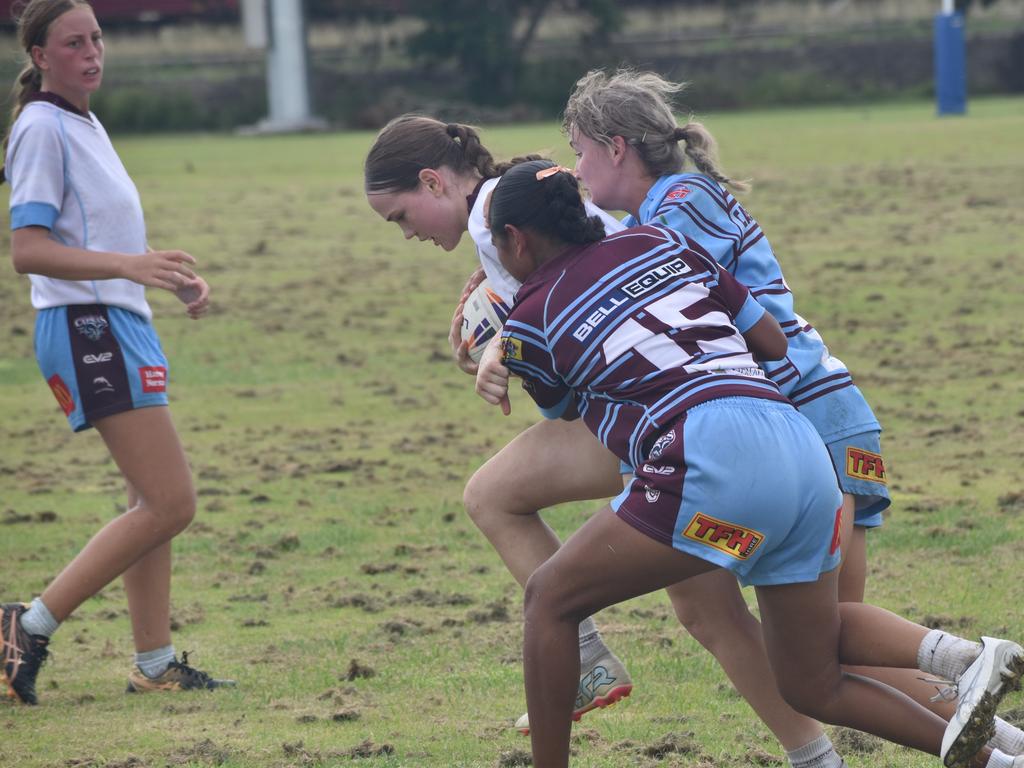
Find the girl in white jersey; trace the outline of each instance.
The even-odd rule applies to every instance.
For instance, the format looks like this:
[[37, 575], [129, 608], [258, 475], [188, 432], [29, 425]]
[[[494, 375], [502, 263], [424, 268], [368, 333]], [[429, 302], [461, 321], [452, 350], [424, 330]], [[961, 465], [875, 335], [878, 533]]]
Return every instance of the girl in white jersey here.
[[[577, 154], [576, 173], [599, 206], [628, 212], [626, 226], [651, 223], [669, 227], [700, 242], [719, 263], [750, 289], [753, 296], [781, 323], [789, 341], [787, 353], [781, 360], [760, 365], [817, 429], [829, 449], [843, 495], [843, 563], [838, 582], [840, 601], [863, 601], [866, 570], [865, 530], [882, 525], [881, 511], [890, 504], [879, 445], [880, 426], [843, 363], [831, 355], [817, 331], [794, 311], [792, 296], [768, 239], [727, 188], [743, 191], [747, 185], [730, 180], [717, 165], [715, 140], [699, 122], [677, 125], [670, 98], [683, 87], [653, 74], [622, 70], [610, 76], [596, 69], [579, 80], [566, 106], [563, 125]], [[678, 616], [686, 628], [715, 655], [735, 685], [789, 751], [804, 738], [799, 721], [778, 722], [780, 700], [768, 668], [758, 623], [749, 612], [735, 579], [721, 572], [668, 589]], [[948, 720], [954, 714], [954, 703], [935, 696], [935, 686], [922, 681], [917, 669], [859, 670], [897, 687]], [[1024, 753], [1024, 732], [998, 719], [994, 744], [1010, 754]], [[928, 638], [921, 655], [951, 642], [949, 636], [936, 630]], [[839, 765], [838, 756], [821, 766]], [[697, 171], [683, 169], [689, 159]]]
[[11, 130], [5, 141], [5, 175], [11, 186], [12, 258], [16, 272], [30, 276], [32, 305], [37, 311], [35, 346], [39, 367], [74, 431], [96, 427], [127, 483], [128, 510], [102, 528], [31, 604], [9, 603], [0, 606], [4, 676], [7, 696], [27, 704], [37, 704], [36, 679], [55, 629], [81, 604], [121, 574], [127, 595], [137, 656], [128, 676], [128, 692], [214, 688], [232, 681], [217, 680], [177, 659], [170, 637], [169, 606], [172, 538], [188, 526], [196, 509], [190, 470], [167, 408], [167, 362], [151, 324], [151, 310], [145, 298], [145, 286], [171, 291], [183, 302], [190, 317], [199, 318], [207, 310], [209, 290], [205, 281], [191, 270], [196, 260], [186, 252], [149, 250], [139, 196], [97, 118], [89, 110], [90, 95], [100, 87], [104, 60], [103, 36], [90, 5], [82, 0], [29, 0], [18, 18], [19, 39], [30, 60], [18, 78]]
[[[453, 316], [450, 340], [459, 368], [472, 375], [477, 371], [461, 339], [462, 305], [471, 290], [486, 277], [510, 307], [519, 284], [500, 264], [485, 219], [485, 202], [503, 172], [524, 157], [498, 166], [471, 126], [446, 124], [425, 116], [405, 115], [392, 121], [380, 131], [365, 161], [365, 189], [370, 206], [383, 218], [398, 225], [407, 239], [429, 240], [446, 251], [453, 250], [466, 232], [472, 236], [481, 264], [468, 281]], [[622, 490], [617, 459], [579, 423], [543, 421], [525, 430], [481, 467], [468, 482], [463, 497], [469, 515], [489, 540], [522, 587], [536, 568], [559, 548], [559, 539], [538, 514], [538, 510], [564, 502], [613, 496]], [[606, 647], [591, 617], [579, 625], [581, 679], [575, 717], [593, 708], [605, 706], [629, 694], [633, 684], [622, 662]], [[613, 218], [590, 206], [589, 213], [601, 215], [609, 231], [622, 228]], [[526, 730], [525, 714], [518, 725]]]

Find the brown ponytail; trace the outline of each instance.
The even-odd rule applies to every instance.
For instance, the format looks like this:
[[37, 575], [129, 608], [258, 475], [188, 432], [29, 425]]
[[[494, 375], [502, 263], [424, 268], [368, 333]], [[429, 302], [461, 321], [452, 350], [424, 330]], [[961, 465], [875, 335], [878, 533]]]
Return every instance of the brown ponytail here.
[[478, 175], [484, 179], [497, 178], [514, 164], [539, 158], [533, 155], [514, 159], [504, 163], [496, 163], [492, 154], [481, 142], [478, 133], [473, 127], [458, 123], [445, 123], [426, 116], [406, 114], [392, 120], [380, 131], [367, 155], [364, 165], [364, 182], [366, 194], [400, 192], [416, 189], [419, 184], [419, 172], [424, 169], [448, 168], [459, 176]]

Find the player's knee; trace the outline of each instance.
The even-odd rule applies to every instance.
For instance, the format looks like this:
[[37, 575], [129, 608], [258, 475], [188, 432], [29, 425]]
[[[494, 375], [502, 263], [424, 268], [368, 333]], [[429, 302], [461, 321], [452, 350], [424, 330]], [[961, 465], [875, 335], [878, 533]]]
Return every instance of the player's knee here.
[[673, 595], [672, 604], [679, 621], [691, 636], [705, 648], [714, 653], [719, 646], [744, 634], [760, 633], [760, 626], [751, 614], [744, 601], [722, 601], [706, 602], [696, 599], [684, 599]]
[[564, 588], [564, 580], [559, 578], [553, 569], [547, 568], [545, 564], [538, 568], [529, 578], [524, 592], [524, 615], [527, 622], [546, 622], [566, 620], [579, 622], [588, 615], [586, 611], [576, 609], [572, 602], [572, 594]]
[[157, 517], [164, 532], [168, 538], [175, 536], [185, 530], [194, 519], [197, 507], [196, 495], [192, 486], [175, 491], [156, 502], [146, 505], [151, 513]]
[[800, 676], [776, 677], [777, 687], [782, 697], [790, 707], [799, 713], [822, 722], [835, 723], [832, 713], [837, 692], [834, 686], [814, 675], [798, 675]]
[[482, 469], [473, 474], [465, 486], [463, 496], [463, 504], [468, 515], [475, 525], [482, 530], [486, 530], [512, 511], [509, 508], [509, 494], [498, 489], [492, 481], [492, 475]]

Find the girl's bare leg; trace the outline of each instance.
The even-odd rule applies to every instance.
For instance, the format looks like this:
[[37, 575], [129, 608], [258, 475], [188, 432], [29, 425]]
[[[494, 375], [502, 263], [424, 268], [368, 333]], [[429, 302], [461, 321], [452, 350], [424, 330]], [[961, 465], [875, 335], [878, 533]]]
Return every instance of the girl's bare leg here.
[[714, 566], [703, 560], [686, 555], [647, 537], [621, 520], [606, 506], [585, 523], [530, 579], [526, 591], [524, 649], [524, 660], [534, 764], [535, 768], [561, 768], [568, 765], [571, 718], [579, 679], [579, 660], [577, 644], [577, 627], [580, 620], [602, 608], [711, 570]]
[[[138, 654], [171, 645], [170, 618], [171, 542], [167, 541], [144, 555], [125, 571], [122, 577], [126, 592], [135, 648]], [[132, 486], [128, 484], [129, 511], [139, 504], [138, 495]]]
[[42, 593], [42, 600], [57, 621], [63, 621], [84, 601], [98, 592], [147, 554], [169, 541], [188, 526], [194, 515], [196, 502], [190, 473], [183, 450], [166, 407], [149, 407], [116, 414], [96, 421], [94, 425], [101, 435], [123, 475], [139, 496], [139, 504], [103, 527]]
[[783, 699], [776, 686], [766, 652], [760, 623], [750, 612], [735, 576], [729, 571], [719, 569], [671, 586], [667, 590], [678, 618], [690, 634], [705, 648], [712, 653], [735, 688], [788, 752], [811, 742], [823, 734], [823, 730], [819, 723], [793, 710]]
[[819, 720], [872, 733], [885, 739], [938, 756], [947, 721], [917, 704], [906, 695], [875, 680], [843, 672], [839, 662], [881, 666], [907, 667], [916, 664], [916, 649], [927, 630], [873, 606], [851, 604], [855, 609], [849, 613], [836, 602], [838, 573], [823, 574], [817, 582], [757, 588], [766, 647], [780, 692], [793, 708]]
[[469, 481], [464, 492], [464, 502], [469, 516], [489, 540], [519, 584], [525, 586], [531, 574], [558, 550], [561, 541], [537, 513], [541, 509], [569, 501], [606, 498], [618, 494], [622, 489], [618, 459], [600, 443], [583, 424], [582, 418], [574, 421], [546, 420], [533, 425], [516, 437], [480, 468]]

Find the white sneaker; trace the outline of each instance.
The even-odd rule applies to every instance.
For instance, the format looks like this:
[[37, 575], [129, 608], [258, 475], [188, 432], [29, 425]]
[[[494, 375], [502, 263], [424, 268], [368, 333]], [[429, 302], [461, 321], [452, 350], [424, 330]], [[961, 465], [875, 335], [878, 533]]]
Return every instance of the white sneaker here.
[[982, 652], [957, 680], [957, 707], [944, 733], [940, 755], [946, 768], [965, 765], [985, 744], [994, 734], [995, 728], [993, 719], [1000, 701], [1007, 692], [1017, 686], [1019, 678], [1024, 671], [1024, 648], [1012, 641], [982, 637]]
[[[628, 672], [620, 660], [610, 651], [597, 658], [582, 672], [572, 720], [577, 721], [586, 713], [595, 708], [604, 708], [630, 695], [633, 685]], [[529, 734], [530, 730], [528, 713], [521, 716], [515, 723], [516, 730], [523, 734]]]

